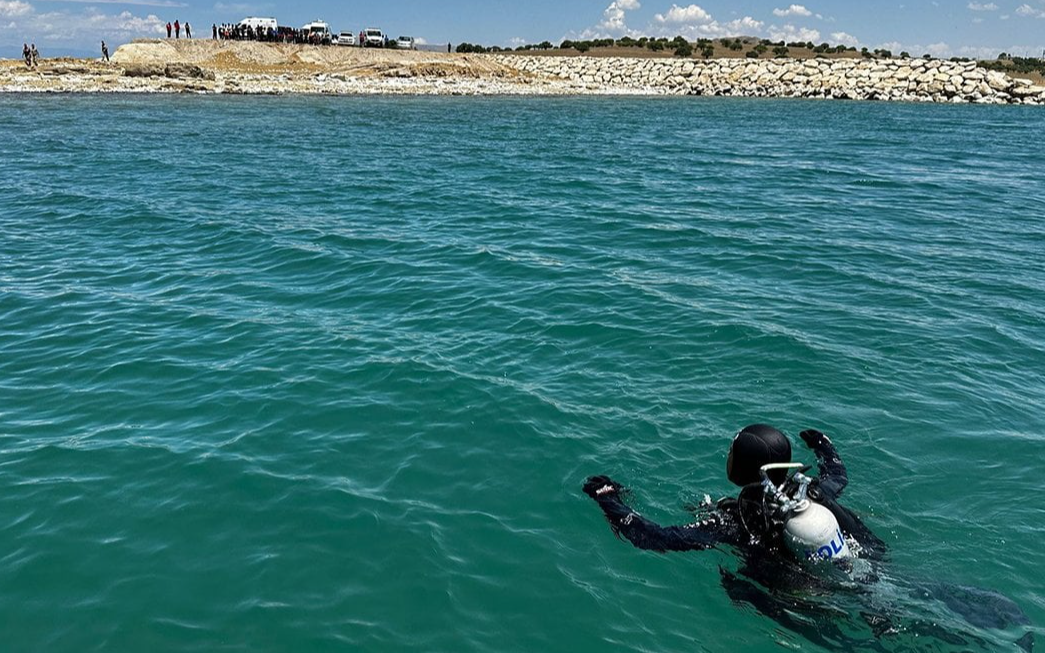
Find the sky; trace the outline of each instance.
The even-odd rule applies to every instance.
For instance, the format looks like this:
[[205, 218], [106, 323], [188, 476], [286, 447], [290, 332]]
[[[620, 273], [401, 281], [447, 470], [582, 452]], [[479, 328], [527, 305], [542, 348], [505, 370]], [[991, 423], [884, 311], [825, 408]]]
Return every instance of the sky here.
[[1045, 49], [1045, 0], [909, 0], [881, 2], [877, 0], [801, 0], [802, 4], [772, 0], [701, 0], [698, 4], [665, 0], [385, 0], [376, 3], [359, 0], [228, 0], [0, 0], [0, 58], [18, 58], [23, 42], [36, 42], [43, 56], [96, 54], [102, 39], [112, 48], [136, 38], [160, 36], [167, 21], [191, 22], [196, 37], [209, 37], [212, 23], [236, 22], [247, 16], [274, 16], [281, 25], [300, 26], [314, 19], [325, 19], [335, 31], [380, 27], [392, 36], [410, 35], [427, 44], [471, 42], [487, 45], [515, 46], [543, 41], [630, 36], [683, 36], [694, 39], [747, 35], [776, 40], [825, 42], [924, 55], [992, 58], [1001, 52], [1040, 57]]

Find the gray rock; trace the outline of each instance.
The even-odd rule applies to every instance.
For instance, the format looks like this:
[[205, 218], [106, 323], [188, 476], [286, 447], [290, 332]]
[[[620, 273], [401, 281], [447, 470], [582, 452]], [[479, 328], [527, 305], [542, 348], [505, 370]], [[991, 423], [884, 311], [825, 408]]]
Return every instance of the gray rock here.
[[124, 76], [135, 78], [138, 77], [161, 77], [165, 76], [165, 70], [164, 66], [157, 64], [131, 64], [124, 67]]
[[213, 72], [207, 71], [196, 65], [184, 63], [170, 63], [165, 66], [163, 74], [167, 77], [173, 79], [197, 79], [214, 80], [215, 76]]

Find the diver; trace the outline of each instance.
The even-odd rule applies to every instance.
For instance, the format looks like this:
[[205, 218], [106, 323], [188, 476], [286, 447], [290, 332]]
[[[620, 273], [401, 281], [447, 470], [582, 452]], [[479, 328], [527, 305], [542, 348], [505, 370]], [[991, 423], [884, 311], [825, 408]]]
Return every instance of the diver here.
[[[637, 548], [659, 552], [705, 550], [724, 545], [736, 549], [742, 563], [736, 574], [720, 567], [722, 584], [733, 603], [746, 604], [785, 627], [829, 648], [860, 649], [863, 642], [850, 636], [852, 624], [836, 610], [823, 610], [816, 597], [831, 596], [842, 603], [855, 601], [853, 611], [877, 640], [872, 649], [881, 651], [882, 637], [903, 632], [949, 644], [991, 650], [990, 645], [979, 635], [946, 630], [933, 619], [912, 616], [923, 611], [882, 604], [876, 597], [875, 587], [883, 587], [879, 574], [888, 547], [853, 512], [838, 503], [848, 483], [847, 470], [831, 440], [821, 431], [810, 429], [798, 434], [817, 459], [818, 477], [805, 477], [808, 468], [792, 463], [791, 443], [783, 433], [768, 424], [753, 424], [742, 429], [733, 439], [726, 462], [727, 478], [742, 489], [737, 496], [702, 503], [697, 521], [686, 525], [661, 526], [637, 513], [625, 503], [626, 488], [606, 475], [587, 478], [582, 490], [599, 504], [615, 535], [632, 543]], [[923, 603], [935, 599], [974, 627], [997, 629], [1030, 625], [1026, 615], [1009, 599], [992, 591], [933, 582], [919, 583], [904, 579], [903, 594]], [[812, 539], [800, 534], [796, 542], [790, 519], [807, 511], [816, 515]], [[1034, 637], [1029, 631], [1016, 644], [1025, 651], [1032, 651]], [[799, 472], [789, 477], [789, 471], [801, 467]], [[782, 515], [781, 504], [791, 511]]]
[[[782, 432], [769, 425], [755, 424], [744, 428], [734, 437], [727, 460], [726, 469], [729, 480], [742, 488], [737, 498], [723, 498], [697, 522], [690, 525], [662, 527], [641, 516], [623, 502], [624, 488], [607, 476], [589, 477], [583, 488], [601, 507], [615, 534], [626, 539], [639, 548], [663, 552], [707, 549], [722, 544], [749, 550], [759, 550], [760, 554], [782, 552], [781, 530], [767, 512], [764, 488], [760, 477], [761, 467], [771, 464], [791, 463], [791, 443]], [[830, 439], [818, 430], [806, 430], [799, 433], [802, 440], [812, 449], [818, 460], [819, 475], [809, 486], [808, 497], [831, 512], [846, 538], [858, 543], [863, 558], [882, 560], [886, 551], [886, 544], [871, 532], [854, 513], [839, 504], [838, 499], [848, 482], [847, 471]], [[775, 485], [786, 482], [787, 469], [777, 469], [767, 473]]]

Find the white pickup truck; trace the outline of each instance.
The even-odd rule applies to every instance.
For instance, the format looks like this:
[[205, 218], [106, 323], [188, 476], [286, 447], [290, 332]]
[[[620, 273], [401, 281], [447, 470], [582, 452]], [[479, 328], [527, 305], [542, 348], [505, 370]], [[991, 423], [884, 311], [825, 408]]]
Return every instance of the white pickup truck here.
[[385, 43], [385, 36], [381, 30], [377, 28], [366, 28], [364, 31], [365, 42], [362, 44], [366, 47], [384, 47]]

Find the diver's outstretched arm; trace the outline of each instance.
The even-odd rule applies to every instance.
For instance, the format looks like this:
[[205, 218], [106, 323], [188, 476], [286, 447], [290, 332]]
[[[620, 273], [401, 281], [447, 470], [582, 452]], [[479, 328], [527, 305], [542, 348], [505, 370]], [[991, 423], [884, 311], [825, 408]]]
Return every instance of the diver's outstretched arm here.
[[588, 479], [582, 490], [596, 501], [602, 509], [615, 534], [630, 541], [637, 548], [661, 552], [699, 550], [711, 548], [720, 543], [733, 543], [737, 538], [737, 532], [730, 520], [722, 515], [713, 514], [703, 521], [691, 525], [662, 527], [643, 517], [626, 505], [621, 498], [622, 486], [606, 476], [596, 476]]
[[814, 453], [818, 459], [819, 487], [821, 491], [832, 498], [837, 499], [842, 493], [848, 482], [847, 471], [833, 444], [825, 434], [815, 429], [801, 431], [800, 437]]

